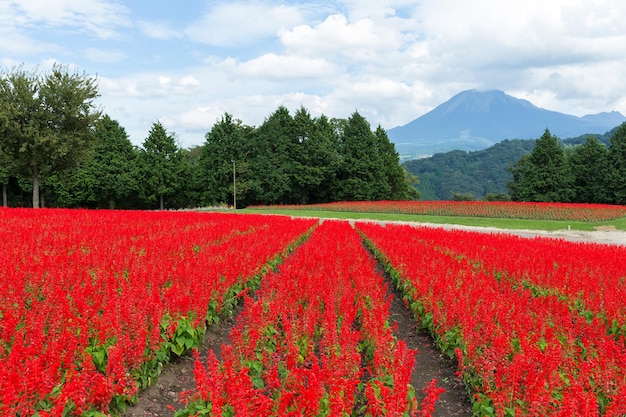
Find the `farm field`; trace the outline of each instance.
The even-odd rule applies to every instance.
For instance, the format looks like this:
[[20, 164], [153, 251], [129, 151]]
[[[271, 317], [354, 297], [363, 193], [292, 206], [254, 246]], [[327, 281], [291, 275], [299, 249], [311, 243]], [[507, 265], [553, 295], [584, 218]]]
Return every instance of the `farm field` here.
[[241, 211], [245, 213], [288, 214], [299, 216], [351, 219], [374, 219], [384, 221], [401, 221], [440, 224], [463, 225], [475, 227], [495, 227], [503, 229], [516, 229], [550, 231], [568, 230], [595, 231], [599, 228], [607, 228], [626, 231], [626, 206], [621, 206], [590, 204], [542, 203], [487, 202], [472, 201], [468, 202], [457, 201], [365, 201], [363, 202], [341, 202], [321, 204], [295, 205], [251, 206]]
[[310, 220], [292, 220], [282, 217], [241, 216], [184, 212], [132, 212], [110, 211], [0, 209], [0, 227], [3, 238], [0, 244], [0, 355], [0, 416], [79, 415], [84, 412], [118, 410], [137, 395], [138, 390], [150, 384], [170, 358], [182, 355], [200, 341], [206, 326], [232, 307], [238, 293], [251, 285], [317, 222]]
[[458, 216], [495, 218], [557, 220], [592, 222], [611, 220], [626, 216], [626, 207], [613, 205], [562, 203], [516, 202], [449, 201], [361, 201], [359, 202], [340, 202], [304, 205], [255, 206], [251, 208], [276, 208], [296, 210], [311, 210], [363, 213], [388, 213], [419, 214], [441, 216]]
[[[223, 319], [243, 299], [240, 314], [220, 357], [195, 355], [196, 389], [186, 394], [190, 404], [176, 415], [431, 415], [442, 391], [436, 380], [420, 388], [408, 385], [416, 354], [392, 334], [388, 297], [378, 263], [399, 289], [418, 326], [429, 330], [442, 354], [458, 361], [458, 372], [471, 393], [474, 415], [596, 415], [617, 416], [626, 414], [626, 282], [626, 247], [572, 242], [556, 239], [530, 238], [408, 225], [293, 218], [285, 216], [223, 213], [0, 209], [0, 266], [0, 347], [0, 415], [73, 416], [123, 413], [126, 403], [137, 398], [139, 391], [155, 381], [167, 361], [194, 351], [209, 325]], [[425, 390], [424, 400], [417, 402], [415, 392]]]

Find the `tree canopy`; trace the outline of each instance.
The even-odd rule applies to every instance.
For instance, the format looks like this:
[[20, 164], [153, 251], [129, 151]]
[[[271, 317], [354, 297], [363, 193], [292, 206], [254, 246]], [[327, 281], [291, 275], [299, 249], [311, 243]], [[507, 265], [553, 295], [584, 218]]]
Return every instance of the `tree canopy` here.
[[10, 157], [13, 171], [32, 178], [33, 207], [40, 207], [40, 185], [42, 181], [54, 174], [77, 166], [85, 159], [95, 140], [91, 130], [100, 113], [95, 109], [94, 100], [99, 94], [95, 79], [75, 72], [71, 73], [64, 67], [56, 65], [47, 73], [31, 72], [21, 69], [2, 74], [0, 78], [0, 136], [4, 152]]
[[509, 191], [514, 201], [545, 201], [620, 204], [626, 204], [626, 123], [612, 130], [608, 148], [595, 136], [586, 136], [582, 142], [572, 147], [564, 148], [558, 139], [546, 132], [537, 142], [535, 149], [529, 154], [524, 156], [512, 166], [513, 179], [509, 184]]
[[86, 171], [91, 183], [94, 199], [99, 206], [107, 206], [111, 209], [116, 208], [120, 200], [132, 198], [139, 191], [138, 176], [138, 156], [124, 128], [115, 120], [111, 119], [109, 115], [105, 115], [96, 124], [94, 134], [97, 139], [97, 144], [92, 157], [86, 167]]
[[140, 153], [140, 177], [143, 185], [140, 189], [141, 197], [148, 203], [157, 202], [162, 211], [165, 207], [165, 199], [182, 190], [186, 168], [182, 152], [176, 143], [175, 138], [169, 134], [160, 122], [154, 122], [148, 136], [143, 143], [143, 147]]
[[520, 201], [537, 201], [541, 202], [556, 201], [570, 201], [572, 197], [572, 189], [573, 177], [564, 151], [557, 138], [546, 129], [543, 135], [536, 142], [535, 147], [531, 153], [522, 157], [518, 163], [512, 167], [513, 181], [508, 188], [513, 200]]

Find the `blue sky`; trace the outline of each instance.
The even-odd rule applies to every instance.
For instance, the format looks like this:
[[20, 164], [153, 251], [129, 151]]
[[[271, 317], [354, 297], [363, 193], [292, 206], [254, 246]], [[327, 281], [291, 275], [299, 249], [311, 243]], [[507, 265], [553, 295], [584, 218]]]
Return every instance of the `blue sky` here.
[[123, 125], [134, 144], [141, 144], [155, 121], [160, 121], [184, 148], [202, 144], [206, 133], [226, 111], [250, 126], [257, 126], [281, 104], [293, 112], [303, 105], [313, 116], [348, 117], [356, 110], [368, 119], [373, 128], [379, 125], [386, 129], [408, 123], [464, 89], [497, 89], [545, 108], [579, 116], [613, 110], [626, 114], [626, 3], [622, 0], [421, 0], [269, 1], [131, 0], [0, 0], [0, 67], [6, 71], [21, 65], [43, 71], [58, 63], [98, 78], [100, 108]]

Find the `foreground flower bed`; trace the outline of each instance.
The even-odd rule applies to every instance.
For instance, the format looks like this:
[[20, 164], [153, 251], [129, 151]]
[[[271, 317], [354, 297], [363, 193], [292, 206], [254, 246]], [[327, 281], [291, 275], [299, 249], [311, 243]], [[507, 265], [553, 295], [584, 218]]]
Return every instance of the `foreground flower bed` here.
[[[476, 415], [554, 415], [621, 416], [626, 414], [626, 344], [622, 332], [612, 332], [613, 321], [609, 321], [599, 299], [613, 291], [624, 294], [623, 269], [618, 272], [609, 261], [601, 259], [610, 253], [615, 261], [626, 256], [625, 248], [579, 244], [547, 239], [530, 239], [408, 226], [358, 223], [357, 227], [365, 236], [405, 294], [405, 299], [424, 328], [430, 329], [442, 351], [456, 356], [466, 384], [474, 391], [474, 411]], [[623, 314], [623, 302], [615, 315]]]
[[[292, 219], [288, 217], [199, 213], [0, 209], [0, 399], [0, 416], [62, 416], [116, 414], [159, 374], [164, 362], [193, 348], [202, 338], [207, 325], [230, 311], [237, 299], [245, 298], [244, 311], [220, 362], [214, 356], [196, 359], [197, 390], [189, 393], [189, 407], [178, 415], [429, 415], [440, 391], [434, 383], [426, 387], [427, 400], [418, 407], [408, 382], [415, 354], [392, 335], [385, 284], [357, 233], [347, 222]], [[474, 411], [476, 416], [549, 415], [626, 416], [626, 284], [624, 280], [626, 247], [610, 246], [395, 225], [384, 226], [357, 221], [356, 227], [391, 275], [420, 324], [431, 331], [441, 351], [459, 360], [459, 372], [474, 395]]]
[[[388, 320], [389, 302], [382, 276], [375, 272], [375, 262], [363, 247], [360, 237], [346, 222], [325, 221], [313, 233], [308, 241], [298, 248], [277, 271], [266, 276], [254, 299], [246, 298], [243, 312], [231, 336], [232, 344], [222, 347], [223, 359], [220, 363], [211, 352], [205, 366], [205, 358], [197, 358], [195, 375], [198, 388], [191, 394], [192, 404], [176, 416], [200, 415], [275, 416], [298, 416], [395, 415], [417, 415], [418, 411], [410, 381], [415, 353], [394, 337]], [[427, 395], [420, 408], [420, 415], [427, 416], [434, 410], [434, 403], [441, 391], [433, 380], [426, 389]]]
[[293, 220], [278, 216], [245, 216], [194, 213], [3, 209], [0, 213], [0, 289], [0, 415], [78, 415], [89, 410], [103, 412], [118, 411], [135, 398], [139, 389], [151, 383], [171, 355], [182, 355], [201, 340], [206, 326], [226, 310], [231, 309], [237, 295], [248, 285], [258, 284], [259, 275], [265, 271], [317, 222], [310, 220]]
[[394, 213], [428, 215], [523, 219], [536, 220], [554, 220], [592, 222], [596, 222], [612, 220], [626, 216], [626, 206], [620, 206], [595, 204], [516, 202], [440, 201], [365, 201], [361, 202], [339, 202], [320, 204], [300, 205], [260, 206], [249, 208], [277, 208], [293, 210], [315, 210], [363, 213]]

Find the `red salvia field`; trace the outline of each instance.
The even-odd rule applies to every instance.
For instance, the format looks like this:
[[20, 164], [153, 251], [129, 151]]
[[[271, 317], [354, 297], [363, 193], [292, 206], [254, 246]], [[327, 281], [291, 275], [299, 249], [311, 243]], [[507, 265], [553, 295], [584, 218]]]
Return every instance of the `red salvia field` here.
[[364, 201], [360, 202], [339, 202], [319, 204], [300, 205], [257, 206], [251, 208], [277, 208], [293, 210], [314, 210], [348, 212], [417, 214], [422, 215], [479, 217], [496, 218], [509, 218], [537, 220], [554, 220], [592, 222], [611, 220], [626, 216], [626, 206], [593, 204], [550, 203], [526, 202], [493, 202], [471, 201]]
[[171, 354], [181, 354], [197, 343], [204, 328], [245, 286], [247, 280], [258, 274], [309, 230], [315, 222], [278, 217], [178, 212], [146, 212], [1, 209], [0, 276], [0, 415], [79, 415], [88, 410], [108, 412], [110, 406], [135, 397], [140, 386], [146, 385]]
[[[418, 325], [429, 330], [442, 353], [458, 361], [458, 373], [471, 393], [475, 415], [502, 416], [525, 415], [626, 416], [626, 247], [529, 238], [393, 224], [355, 223], [262, 215], [185, 212], [140, 212], [2, 208], [0, 218], [0, 416], [70, 416], [120, 413], [141, 389], [154, 382], [165, 362], [188, 352], [200, 342], [207, 327], [243, 299], [243, 308], [220, 359], [196, 355], [196, 389], [187, 393], [188, 405], [178, 416], [202, 415], [431, 416], [441, 390], [434, 380], [424, 388], [409, 385], [416, 354], [393, 335], [384, 270], [401, 292]], [[615, 218], [620, 208], [589, 208], [582, 214], [572, 205], [570, 215], [588, 219]], [[500, 217], [515, 216], [530, 209], [510, 203], [499, 206]], [[561, 207], [545, 215], [563, 219], [568, 209]], [[425, 390], [425, 399], [417, 405], [413, 390]], [[383, 202], [380, 210], [393, 211], [395, 203]], [[472, 204], [464, 203], [469, 214]]]
[[475, 394], [475, 411], [480, 415], [594, 415], [621, 416], [626, 414], [626, 349], [624, 337], [624, 306], [623, 301], [626, 247], [566, 242], [541, 238], [530, 239], [498, 234], [485, 234], [420, 227], [358, 223], [357, 227], [405, 293], [405, 300], [423, 326], [429, 328], [443, 351], [458, 358], [460, 374]]

